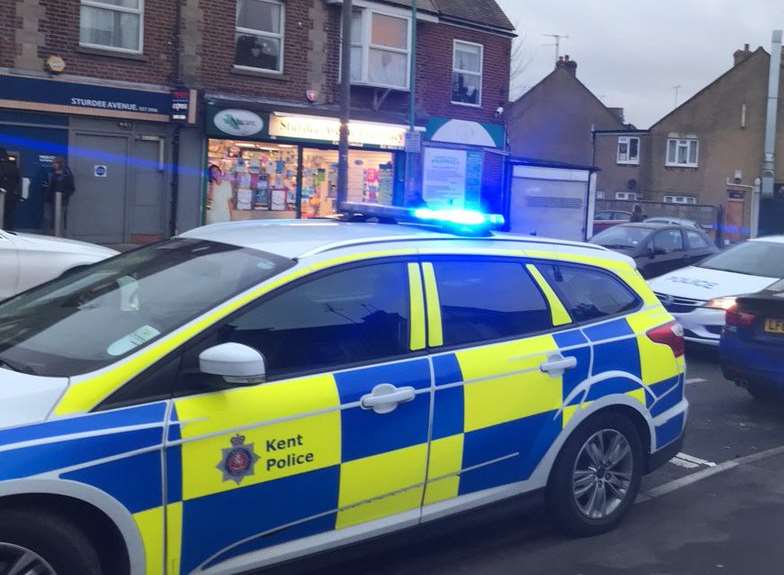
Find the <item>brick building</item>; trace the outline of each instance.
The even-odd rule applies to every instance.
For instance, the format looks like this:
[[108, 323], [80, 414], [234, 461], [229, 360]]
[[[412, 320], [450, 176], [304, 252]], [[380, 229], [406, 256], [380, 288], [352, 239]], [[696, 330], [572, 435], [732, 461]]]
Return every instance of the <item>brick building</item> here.
[[[98, 0], [17, 0], [0, 4], [0, 143], [18, 159], [25, 179], [26, 200], [19, 211], [18, 227], [39, 230], [43, 225], [43, 185], [53, 156], [66, 156], [78, 182], [68, 221], [71, 236], [108, 243], [141, 242], [211, 221], [271, 217], [299, 217], [331, 213], [335, 208], [340, 62], [341, 0], [131, 0], [121, 3]], [[499, 204], [505, 137], [498, 110], [507, 101], [512, 26], [494, 0], [420, 0], [417, 20], [416, 123], [425, 140], [419, 168], [424, 199], [433, 204]], [[402, 204], [405, 157], [402, 151], [407, 119], [410, 70], [411, 7], [408, 0], [354, 1], [350, 200]]]

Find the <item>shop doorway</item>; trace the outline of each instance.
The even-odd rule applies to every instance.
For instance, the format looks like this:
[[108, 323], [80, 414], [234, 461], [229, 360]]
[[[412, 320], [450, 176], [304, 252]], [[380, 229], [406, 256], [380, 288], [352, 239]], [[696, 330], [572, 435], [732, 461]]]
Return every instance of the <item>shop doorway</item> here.
[[72, 140], [77, 153], [72, 154], [70, 166], [74, 174], [76, 190], [71, 200], [68, 211], [68, 223], [66, 234], [71, 237], [98, 243], [123, 243], [126, 239], [127, 171], [127, 160], [129, 152], [129, 139], [125, 136], [115, 136], [84, 133], [75, 133]]

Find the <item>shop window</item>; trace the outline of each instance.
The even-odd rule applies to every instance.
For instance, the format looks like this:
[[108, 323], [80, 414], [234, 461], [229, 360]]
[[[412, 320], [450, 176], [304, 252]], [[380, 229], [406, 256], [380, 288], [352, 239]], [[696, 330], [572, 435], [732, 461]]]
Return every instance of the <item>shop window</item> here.
[[666, 165], [672, 167], [698, 167], [699, 140], [695, 139], [668, 139], [667, 144], [667, 150]]
[[445, 345], [449, 346], [483, 342], [515, 337], [521, 337], [552, 328], [551, 318], [546, 301], [521, 263], [508, 261], [475, 260], [440, 261], [434, 263], [441, 309]]
[[139, 53], [143, 51], [143, 0], [81, 0], [80, 13], [80, 46], [112, 50], [120, 52]]
[[483, 58], [483, 45], [460, 41], [454, 41], [453, 51], [452, 95], [451, 99], [452, 103], [481, 106]]
[[283, 43], [284, 13], [283, 4], [276, 0], [238, 0], [237, 4], [236, 25], [236, 41], [235, 64], [237, 67], [275, 72], [282, 72], [283, 58]]
[[409, 37], [411, 22], [409, 18], [401, 17], [366, 9], [354, 11], [352, 29], [352, 53], [351, 76], [352, 83], [406, 90], [409, 85]]
[[618, 138], [617, 163], [620, 164], [639, 165], [639, 157], [640, 137], [633, 137], [623, 136]]
[[386, 359], [407, 354], [409, 349], [409, 290], [405, 262], [376, 264], [348, 269], [317, 278], [290, 289], [230, 321], [222, 330], [219, 341], [245, 344], [261, 352], [266, 358], [268, 375], [273, 378], [317, 370], [329, 370], [346, 365]]

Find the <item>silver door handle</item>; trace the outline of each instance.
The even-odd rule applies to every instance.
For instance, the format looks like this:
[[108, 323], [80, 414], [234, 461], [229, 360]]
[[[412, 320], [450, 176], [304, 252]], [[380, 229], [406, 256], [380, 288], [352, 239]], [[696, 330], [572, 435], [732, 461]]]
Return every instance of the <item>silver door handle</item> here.
[[575, 368], [577, 365], [577, 358], [573, 356], [564, 358], [560, 354], [549, 356], [548, 360], [540, 365], [540, 370], [551, 375], [555, 376], [563, 374], [564, 371]]
[[373, 388], [372, 392], [362, 397], [359, 403], [363, 409], [372, 410], [376, 413], [383, 414], [389, 413], [395, 410], [399, 404], [409, 402], [415, 399], [416, 393], [414, 387], [408, 387], [398, 388], [391, 384], [379, 384]]

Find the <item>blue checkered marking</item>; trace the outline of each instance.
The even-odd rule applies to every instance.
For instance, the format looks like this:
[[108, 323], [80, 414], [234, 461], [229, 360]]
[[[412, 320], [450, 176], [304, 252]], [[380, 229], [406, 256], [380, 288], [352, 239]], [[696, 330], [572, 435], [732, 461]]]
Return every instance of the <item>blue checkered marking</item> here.
[[[622, 371], [640, 378], [642, 373], [640, 355], [635, 335], [625, 318], [586, 328], [585, 333], [594, 344], [593, 374], [597, 375], [610, 371]], [[625, 337], [626, 339], [606, 342], [605, 340]]]
[[[323, 469], [206, 496], [183, 502], [183, 544], [181, 566], [181, 573], [189, 573], [208, 560], [213, 564], [248, 552], [313, 534], [334, 530], [339, 491], [339, 465]], [[280, 530], [268, 536], [251, 539], [241, 546], [229, 548], [232, 544], [298, 521], [305, 521], [301, 525]], [[327, 514], [324, 518], [307, 520], [321, 514]], [[216, 524], [216, 518], [223, 519]]]
[[683, 429], [685, 413], [681, 413], [672, 418], [665, 423], [655, 428], [657, 450], [668, 445], [674, 441], [681, 435]]
[[463, 382], [463, 376], [455, 353], [433, 357], [433, 368], [436, 385], [432, 439], [435, 440], [462, 433], [464, 429], [464, 389], [462, 385], [443, 389], [437, 387]]
[[[565, 402], [568, 397], [576, 387], [588, 379], [590, 375], [590, 368], [591, 354], [590, 345], [588, 341], [583, 335], [580, 330], [570, 330], [570, 331], [558, 333], [554, 335], [555, 342], [561, 350], [561, 354], [565, 357], [575, 357], [577, 360], [577, 367], [565, 371], [562, 378], [563, 382], [563, 401]], [[579, 404], [582, 400], [581, 394], [571, 400], [569, 404]], [[576, 347], [567, 351], [563, 348], [569, 348]]]
[[684, 397], [684, 383], [683, 376], [678, 376], [651, 386], [657, 398], [650, 409], [652, 417], [656, 417], [671, 408], [676, 406]]
[[[430, 393], [417, 394], [413, 401], [398, 405], [394, 412], [382, 416], [371, 410], [365, 410], [357, 406], [341, 410], [341, 429], [342, 461], [346, 462], [420, 444], [427, 443], [430, 411]], [[342, 404], [358, 402], [363, 395], [369, 394], [376, 385], [386, 383], [401, 387], [411, 386], [417, 389], [428, 389], [430, 385], [430, 367], [426, 358], [378, 366], [374, 366], [336, 373], [335, 377]]]

